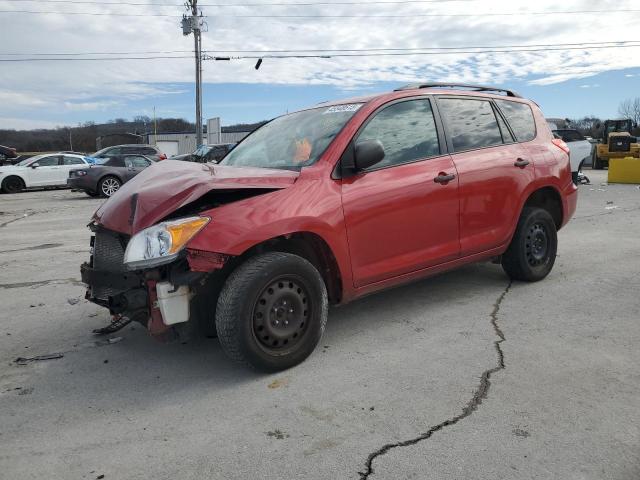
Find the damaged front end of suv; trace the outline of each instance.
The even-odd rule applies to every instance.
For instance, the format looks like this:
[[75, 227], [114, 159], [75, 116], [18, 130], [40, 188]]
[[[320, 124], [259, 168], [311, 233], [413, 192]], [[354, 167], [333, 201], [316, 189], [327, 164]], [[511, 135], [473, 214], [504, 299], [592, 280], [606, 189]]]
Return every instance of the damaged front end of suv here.
[[124, 186], [120, 192], [97, 210], [89, 226], [92, 232], [90, 260], [81, 265], [81, 279], [87, 286], [86, 299], [108, 309], [113, 318], [111, 324], [94, 332], [99, 333], [113, 333], [133, 321], [143, 324], [153, 336], [162, 341], [189, 339], [196, 329], [206, 334], [215, 333], [215, 298], [212, 294], [224, 280], [224, 267], [234, 256], [190, 247], [189, 243], [200, 234], [214, 235], [216, 208], [269, 193], [289, 186], [295, 181], [296, 173], [285, 171], [257, 172], [252, 169], [233, 169], [233, 177], [224, 167], [167, 161]]

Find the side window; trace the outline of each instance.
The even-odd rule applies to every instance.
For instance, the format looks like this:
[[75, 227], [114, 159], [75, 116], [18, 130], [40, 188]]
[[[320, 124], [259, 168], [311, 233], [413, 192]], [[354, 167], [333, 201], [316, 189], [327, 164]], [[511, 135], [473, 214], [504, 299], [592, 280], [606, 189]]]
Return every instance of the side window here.
[[446, 121], [453, 147], [456, 152], [503, 144], [501, 132], [497, 120], [490, 102], [485, 100], [444, 98], [438, 100], [438, 104]]
[[150, 165], [150, 163], [146, 158], [139, 156], [131, 156], [133, 157], [129, 157], [132, 163], [133, 167], [142, 168], [144, 168]]
[[508, 128], [504, 120], [499, 112], [493, 112], [497, 115], [496, 116], [500, 130], [502, 134], [503, 142], [506, 143], [511, 143], [515, 141]]
[[142, 148], [139, 153], [143, 154], [144, 155], [156, 155], [157, 153], [154, 149], [149, 147], [144, 147], [146, 148]]
[[81, 159], [76, 157], [64, 156], [63, 159], [63, 165], [84, 165], [84, 163]]
[[504, 100], [496, 100], [496, 103], [504, 114], [516, 137], [517, 141], [522, 142], [533, 140], [536, 136], [536, 127], [533, 113], [529, 105], [522, 103]]
[[45, 157], [37, 161], [38, 165], [42, 167], [49, 166], [58, 166], [59, 162], [59, 157], [55, 156], [48, 156], [50, 157]]
[[125, 163], [122, 157], [112, 157], [104, 163], [105, 166], [114, 167], [124, 167]]
[[385, 158], [374, 167], [396, 165], [439, 155], [440, 151], [435, 122], [431, 105], [428, 99], [399, 102], [379, 111], [360, 133], [356, 142], [366, 140], [379, 140], [384, 147]]

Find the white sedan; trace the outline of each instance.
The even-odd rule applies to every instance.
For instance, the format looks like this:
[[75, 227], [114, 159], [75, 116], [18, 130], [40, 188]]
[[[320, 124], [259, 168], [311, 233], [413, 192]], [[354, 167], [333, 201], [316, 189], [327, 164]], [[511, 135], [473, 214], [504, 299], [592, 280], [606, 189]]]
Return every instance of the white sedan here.
[[35, 156], [24, 160], [13, 166], [6, 166], [0, 167], [0, 189], [5, 193], [15, 193], [28, 188], [65, 186], [70, 170], [90, 165], [83, 155], [64, 153], [54, 153]]

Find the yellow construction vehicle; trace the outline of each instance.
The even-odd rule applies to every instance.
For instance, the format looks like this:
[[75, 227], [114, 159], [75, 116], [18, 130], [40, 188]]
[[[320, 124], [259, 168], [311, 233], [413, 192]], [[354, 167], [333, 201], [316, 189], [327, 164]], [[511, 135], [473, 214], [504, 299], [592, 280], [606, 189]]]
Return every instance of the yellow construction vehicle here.
[[640, 158], [640, 144], [637, 139], [631, 135], [635, 123], [630, 119], [620, 119], [616, 120], [605, 120], [604, 126], [602, 143], [598, 143], [594, 149], [592, 167], [594, 169], [602, 169], [608, 166], [610, 158], [625, 158], [627, 157]]

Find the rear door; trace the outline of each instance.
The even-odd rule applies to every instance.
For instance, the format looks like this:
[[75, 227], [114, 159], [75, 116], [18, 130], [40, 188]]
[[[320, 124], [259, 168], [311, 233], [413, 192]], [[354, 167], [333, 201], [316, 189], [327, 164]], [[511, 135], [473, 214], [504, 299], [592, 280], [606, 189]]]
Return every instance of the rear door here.
[[516, 143], [511, 131], [491, 100], [477, 97], [457, 97], [439, 96], [437, 102], [444, 122], [448, 145], [459, 177], [460, 217], [460, 237], [461, 255], [466, 256], [496, 248], [508, 242], [520, 210], [523, 192], [534, 178], [534, 163], [526, 150]]
[[[379, 164], [342, 180], [342, 198], [355, 287], [359, 287], [418, 270], [457, 258], [459, 254], [458, 203], [458, 179], [450, 156], [446, 154], [437, 127], [439, 121], [428, 98], [423, 97], [396, 102], [385, 106], [373, 114], [354, 139], [351, 148], [360, 140], [379, 140], [384, 147], [385, 157]], [[435, 178], [449, 175], [449, 181], [436, 184]]]
[[65, 184], [69, 176], [69, 171], [74, 170], [80, 169], [88, 165], [80, 158], [73, 156], [64, 155], [62, 158], [62, 162], [59, 179], [61, 184]]

